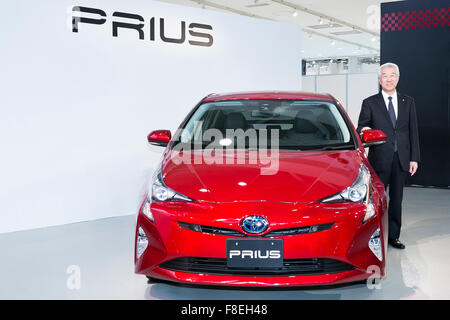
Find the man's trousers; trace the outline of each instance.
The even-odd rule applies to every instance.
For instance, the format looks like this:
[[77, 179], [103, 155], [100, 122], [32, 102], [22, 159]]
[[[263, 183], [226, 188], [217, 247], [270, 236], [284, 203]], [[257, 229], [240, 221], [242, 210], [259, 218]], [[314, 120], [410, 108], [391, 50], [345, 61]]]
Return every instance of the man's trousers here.
[[390, 172], [377, 172], [377, 174], [383, 183], [386, 189], [389, 185], [389, 204], [388, 208], [389, 226], [389, 239], [397, 239], [400, 237], [401, 225], [402, 204], [403, 192], [403, 188], [405, 183], [406, 177], [408, 172], [402, 170], [398, 156], [397, 151], [394, 154]]

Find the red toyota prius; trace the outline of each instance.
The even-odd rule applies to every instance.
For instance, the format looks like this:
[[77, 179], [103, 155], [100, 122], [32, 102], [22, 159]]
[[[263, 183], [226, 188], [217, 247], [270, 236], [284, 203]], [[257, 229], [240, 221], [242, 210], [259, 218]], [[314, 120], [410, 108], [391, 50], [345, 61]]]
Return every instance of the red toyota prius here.
[[135, 272], [149, 278], [194, 284], [234, 286], [293, 286], [326, 285], [366, 280], [375, 274], [381, 278], [385, 276], [387, 236], [387, 206], [384, 186], [371, 167], [365, 155], [365, 146], [375, 148], [386, 141], [384, 133], [377, 130], [366, 130], [361, 139], [339, 102], [330, 95], [295, 92], [247, 92], [243, 93], [212, 94], [202, 99], [187, 116], [173, 136], [169, 130], [152, 131], [147, 138], [150, 144], [165, 147], [163, 157], [149, 184], [148, 193], [142, 201], [137, 220], [135, 244]]

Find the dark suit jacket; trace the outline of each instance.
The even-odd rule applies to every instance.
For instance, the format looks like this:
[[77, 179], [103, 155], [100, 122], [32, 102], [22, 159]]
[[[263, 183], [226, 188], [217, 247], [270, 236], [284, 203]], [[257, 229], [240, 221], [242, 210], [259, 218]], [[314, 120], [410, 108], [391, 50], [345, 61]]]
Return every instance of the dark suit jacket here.
[[394, 134], [397, 138], [398, 155], [403, 171], [409, 171], [409, 162], [412, 161], [420, 162], [420, 154], [418, 130], [415, 103], [412, 97], [402, 94], [397, 91], [398, 111], [396, 127], [393, 127], [385, 102], [381, 93], [368, 97], [363, 101], [357, 128], [358, 134], [363, 127], [368, 127], [381, 130], [387, 135], [387, 140], [385, 144], [370, 147], [368, 157], [369, 161], [376, 172], [389, 172], [391, 168], [394, 151]]

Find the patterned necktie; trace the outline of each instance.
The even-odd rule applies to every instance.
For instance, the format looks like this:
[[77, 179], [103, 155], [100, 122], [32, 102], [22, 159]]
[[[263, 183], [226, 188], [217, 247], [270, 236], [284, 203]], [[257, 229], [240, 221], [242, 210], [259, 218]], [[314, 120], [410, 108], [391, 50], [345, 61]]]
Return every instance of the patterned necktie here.
[[392, 101], [392, 97], [390, 96], [387, 98], [389, 99], [388, 110], [394, 129], [396, 125], [396, 118]]
[[[392, 101], [392, 97], [390, 96], [388, 97], [389, 101], [388, 108], [389, 116], [390, 116], [394, 129], [396, 126], [396, 118]], [[397, 145], [397, 137], [395, 132], [394, 135], [394, 150], [395, 152], [398, 150]]]

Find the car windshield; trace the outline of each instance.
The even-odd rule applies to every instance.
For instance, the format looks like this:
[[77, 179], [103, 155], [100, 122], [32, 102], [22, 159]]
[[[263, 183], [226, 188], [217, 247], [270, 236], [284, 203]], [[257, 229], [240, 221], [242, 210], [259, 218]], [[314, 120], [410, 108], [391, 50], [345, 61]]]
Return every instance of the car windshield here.
[[273, 148], [299, 150], [356, 149], [348, 126], [337, 106], [331, 102], [311, 100], [258, 100], [237, 100], [206, 102], [199, 106], [175, 137], [173, 146], [180, 144], [194, 145], [201, 148], [218, 147], [254, 149]]

